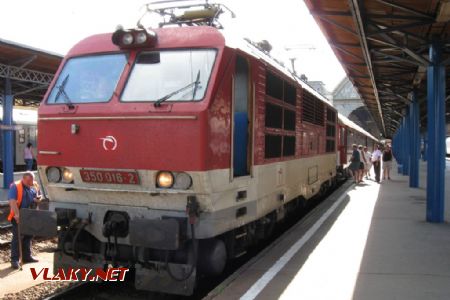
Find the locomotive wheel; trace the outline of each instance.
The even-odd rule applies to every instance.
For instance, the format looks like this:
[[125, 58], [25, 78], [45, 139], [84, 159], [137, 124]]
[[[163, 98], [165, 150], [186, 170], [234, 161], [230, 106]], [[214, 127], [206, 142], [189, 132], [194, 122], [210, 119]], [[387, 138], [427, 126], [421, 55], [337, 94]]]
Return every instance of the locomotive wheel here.
[[197, 265], [199, 271], [203, 274], [210, 276], [215, 276], [220, 275], [223, 271], [225, 267], [227, 260], [227, 253], [225, 244], [221, 239], [212, 238], [212, 239], [199, 240], [199, 258]]

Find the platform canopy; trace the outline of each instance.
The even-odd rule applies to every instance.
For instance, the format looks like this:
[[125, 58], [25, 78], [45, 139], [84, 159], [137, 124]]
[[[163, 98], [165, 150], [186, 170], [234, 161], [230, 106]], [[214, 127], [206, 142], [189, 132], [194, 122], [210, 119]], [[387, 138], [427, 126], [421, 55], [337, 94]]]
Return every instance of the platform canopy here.
[[[415, 88], [421, 104], [421, 125], [426, 127], [427, 66], [430, 64], [429, 53], [430, 44], [434, 41], [439, 43], [442, 50], [443, 63], [447, 69], [446, 73], [449, 74], [450, 62], [450, 0], [304, 0], [310, 11], [323, 32], [345, 71], [373, 116], [380, 130], [385, 136], [390, 137], [399, 126], [404, 113], [404, 109], [411, 103], [411, 93]], [[446, 87], [447, 122], [450, 122], [449, 105], [450, 76], [446, 77]]]
[[58, 54], [9, 41], [0, 38], [0, 100], [3, 99], [4, 91], [4, 80], [9, 77], [12, 85], [12, 93], [14, 96], [14, 105], [27, 106], [37, 106], [42, 99], [63, 57]]

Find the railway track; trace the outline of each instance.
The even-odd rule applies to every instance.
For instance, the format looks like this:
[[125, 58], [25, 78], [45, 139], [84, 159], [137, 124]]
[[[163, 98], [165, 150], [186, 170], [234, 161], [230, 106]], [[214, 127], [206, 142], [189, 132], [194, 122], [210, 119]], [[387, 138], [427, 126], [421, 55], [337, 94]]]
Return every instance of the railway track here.
[[8, 223], [4, 222], [5, 223], [0, 223], [0, 249], [7, 247], [10, 243], [10, 228], [12, 227], [11, 223], [7, 222]]
[[83, 293], [83, 288], [85, 288], [87, 284], [82, 282], [81, 283], [77, 283], [63, 290], [53, 294], [45, 298], [42, 299], [44, 300], [48, 300], [63, 299], [66, 297], [70, 297], [74, 296], [78, 294], [79, 295]]
[[9, 230], [12, 226], [9, 222], [8, 223], [4, 223], [0, 224], [0, 231], [4, 231]]
[[139, 291], [135, 290], [132, 285], [125, 282], [121, 283], [90, 282], [88, 283], [84, 282], [75, 284], [66, 289], [65, 289], [47, 297], [43, 300], [53, 300], [76, 299], [91, 299], [104, 300], [133, 299], [135, 300], [140, 299], [144, 300], [145, 299], [160, 300], [178, 299], [170, 296]]
[[[8, 234], [9, 230], [5, 230], [5, 232], [0, 232], [0, 249], [9, 247], [11, 240], [10, 236]], [[33, 240], [36, 244], [37, 243], [44, 241], [50, 240], [50, 238], [39, 238], [34, 237]]]

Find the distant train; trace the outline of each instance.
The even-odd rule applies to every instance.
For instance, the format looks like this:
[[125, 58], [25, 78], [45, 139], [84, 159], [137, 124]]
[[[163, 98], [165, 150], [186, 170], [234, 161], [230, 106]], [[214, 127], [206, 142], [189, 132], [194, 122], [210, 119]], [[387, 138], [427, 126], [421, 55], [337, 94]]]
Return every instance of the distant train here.
[[[14, 136], [14, 145], [13, 143], [14, 151], [14, 171], [21, 171], [25, 169], [24, 153], [24, 149], [28, 143], [32, 143], [35, 152], [37, 148], [37, 109], [25, 109], [13, 108], [13, 129], [15, 133]], [[3, 173], [3, 132], [6, 128], [2, 123], [0, 126], [0, 168]], [[0, 120], [2, 122], [3, 110], [0, 106]]]
[[367, 146], [369, 151], [372, 153], [376, 145], [381, 142], [368, 132], [342, 114], [338, 114], [338, 161], [337, 159], [338, 172], [343, 172], [347, 168], [350, 163], [350, 158], [352, 154], [352, 145], [355, 144], [365, 146]]
[[[352, 122], [338, 114], [330, 102], [252, 43], [230, 36], [211, 26], [173, 26], [154, 29], [139, 28], [92, 36], [76, 44], [64, 59], [39, 109], [39, 129], [47, 134], [39, 134], [38, 169], [50, 199], [50, 211], [28, 211], [36, 216], [20, 230], [37, 235], [48, 235], [51, 231], [58, 235], [58, 250], [55, 254], [54, 267], [66, 269], [75, 267], [101, 268], [108, 264], [133, 268], [136, 289], [184, 295], [192, 294], [199, 276], [218, 276], [230, 261], [245, 254], [248, 248], [271, 236], [276, 224], [306, 204], [312, 197], [325, 193], [338, 179], [337, 169], [346, 169], [350, 144], [355, 143], [373, 146], [376, 140]], [[223, 7], [206, 3], [204, 8], [191, 11], [179, 20], [180, 24], [210, 15], [215, 17]]]

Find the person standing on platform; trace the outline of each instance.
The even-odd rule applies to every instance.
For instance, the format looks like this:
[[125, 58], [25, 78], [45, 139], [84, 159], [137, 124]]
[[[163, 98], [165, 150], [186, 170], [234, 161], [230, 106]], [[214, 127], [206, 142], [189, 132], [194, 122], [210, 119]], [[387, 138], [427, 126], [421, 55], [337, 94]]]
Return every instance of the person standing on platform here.
[[24, 158], [26, 166], [26, 170], [28, 171], [30, 171], [32, 170], [34, 157], [32, 149], [32, 143], [28, 143], [24, 150]]
[[368, 151], [368, 147], [366, 145], [364, 148], [364, 156], [366, 160], [365, 169], [365, 171], [366, 179], [370, 179], [370, 172], [372, 165], [371, 156], [372, 158], [372, 153]]
[[380, 169], [382, 152], [380, 151], [380, 147], [381, 146], [377, 145], [375, 150], [372, 155], [372, 161], [374, 169], [375, 175], [375, 179], [377, 183], [380, 183]]
[[389, 144], [388, 144], [383, 152], [382, 156], [383, 164], [383, 180], [389, 179], [390, 180], [391, 180], [390, 176], [390, 172], [392, 167], [392, 157], [393, 159], [392, 151]]
[[[28, 221], [20, 218], [20, 209], [24, 208], [28, 208], [35, 203], [39, 203], [41, 198], [38, 185], [34, 180], [34, 174], [31, 172], [25, 172], [22, 179], [11, 184], [8, 195], [10, 210], [10, 214], [8, 215], [8, 219], [12, 224], [12, 235], [13, 233], [11, 244], [11, 267], [18, 270], [20, 266], [19, 261], [21, 257], [22, 262], [37, 262], [38, 260], [31, 256], [31, 244], [32, 236], [25, 235], [19, 237], [19, 224]], [[19, 248], [19, 243], [21, 243], [22, 252], [21, 254]]]
[[349, 167], [353, 174], [355, 183], [359, 183], [360, 165], [361, 161], [360, 157], [360, 153], [356, 144], [353, 144], [352, 146], [353, 150], [351, 158], [351, 163]]
[[360, 165], [359, 182], [361, 182], [363, 181], [363, 177], [365, 172], [366, 159], [364, 155], [363, 148], [363, 146], [361, 145], [358, 146], [358, 150], [360, 153], [360, 161], [361, 159]]

